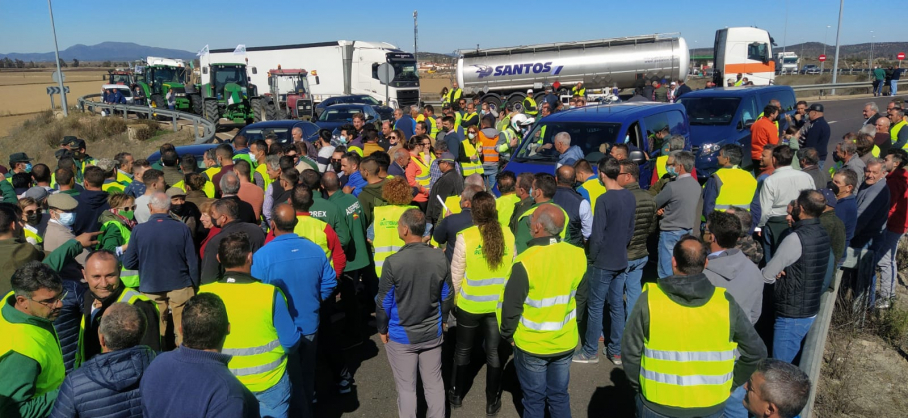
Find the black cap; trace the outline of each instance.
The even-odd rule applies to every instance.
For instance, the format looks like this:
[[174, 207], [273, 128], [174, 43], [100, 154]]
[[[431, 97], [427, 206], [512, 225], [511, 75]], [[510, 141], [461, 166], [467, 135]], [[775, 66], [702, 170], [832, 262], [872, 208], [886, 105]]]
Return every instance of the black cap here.
[[824, 107], [822, 104], [818, 103], [813, 103], [815, 104], [811, 104], [808, 109], [808, 113], [810, 111], [824, 112]]
[[9, 160], [10, 164], [21, 162], [28, 162], [33, 160], [33, 158], [29, 158], [26, 153], [20, 152], [18, 153], [14, 153], [10, 155]]
[[78, 149], [81, 148], [85, 148], [85, 141], [74, 136], [64, 136], [63, 140], [60, 144], [65, 147]]

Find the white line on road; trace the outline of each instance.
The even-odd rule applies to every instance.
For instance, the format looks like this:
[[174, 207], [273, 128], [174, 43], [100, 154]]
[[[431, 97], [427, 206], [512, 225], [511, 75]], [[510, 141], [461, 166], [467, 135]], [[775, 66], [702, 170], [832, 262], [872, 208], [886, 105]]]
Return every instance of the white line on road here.
[[828, 125], [829, 123], [830, 125], [835, 123], [838, 121], [828, 121]]

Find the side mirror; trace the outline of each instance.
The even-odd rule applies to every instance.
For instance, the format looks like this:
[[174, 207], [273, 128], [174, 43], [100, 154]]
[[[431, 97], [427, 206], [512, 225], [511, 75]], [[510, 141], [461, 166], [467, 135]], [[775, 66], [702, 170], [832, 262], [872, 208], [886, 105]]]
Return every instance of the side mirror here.
[[645, 163], [646, 161], [645, 157], [643, 152], [639, 150], [634, 150], [629, 153], [629, 159], [639, 165]]
[[253, 75], [257, 74], [257, 69], [256, 67], [252, 67], [252, 74], [255, 74]]
[[316, 76], [315, 79], [315, 83], [316, 85], [320, 84], [319, 77], [320, 76]]
[[367, 116], [367, 121], [370, 121], [375, 119], [374, 116], [370, 115]]
[[208, 74], [208, 69], [207, 67], [203, 67], [202, 72], [204, 74]]

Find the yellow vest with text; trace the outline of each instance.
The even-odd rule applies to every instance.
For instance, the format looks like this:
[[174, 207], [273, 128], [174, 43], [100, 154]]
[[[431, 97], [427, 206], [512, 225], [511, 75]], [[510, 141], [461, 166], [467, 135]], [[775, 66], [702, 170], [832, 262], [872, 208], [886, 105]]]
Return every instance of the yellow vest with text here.
[[[892, 144], [895, 144], [898, 140], [898, 135], [901, 129], [903, 129], [908, 123], [905, 119], [897, 123], [891, 127], [890, 131], [890, 135]], [[908, 150], [908, 143], [906, 143], [902, 149]]]
[[[65, 377], [65, 369], [61, 347], [57, 334], [54, 330], [49, 330], [27, 323], [13, 323], [6, 320], [0, 312], [0, 358], [5, 357], [7, 353], [12, 352], [18, 353], [33, 360], [39, 364], [40, 371], [35, 381], [34, 398], [55, 390], [60, 387]], [[6, 306], [10, 298], [14, 296], [14, 292], [9, 292], [2, 300], [0, 306]]]
[[[122, 302], [132, 305], [139, 301], [150, 302], [155, 308], [159, 316], [160, 314], [159, 309], [157, 304], [136, 289], [123, 284], [125, 287], [123, 291], [116, 301], [118, 303]], [[79, 348], [76, 355], [75, 366], [73, 367], [77, 368], [88, 359], [85, 358], [84, 347], [82, 344], [83, 339], [83, 335], [87, 326], [84, 315], [82, 315], [82, 319], [80, 322], [79, 338], [78, 340]], [[159, 318], [147, 318], [147, 321], [158, 321]]]
[[[126, 287], [133, 288], [138, 288], [140, 283], [139, 272], [136, 270], [128, 270], [122, 267], [121, 268], [120, 279]], [[119, 222], [115, 221], [109, 221], [102, 224], [101, 228], [102, 234], [109, 228], [114, 227], [118, 228], [123, 239], [123, 243], [119, 245], [128, 244], [131, 236], [131, 231], [126, 226]]]
[[398, 222], [403, 213], [407, 210], [417, 208], [414, 206], [409, 206], [388, 205], [374, 207], [374, 219], [373, 223], [374, 237], [373, 244], [376, 275], [380, 278], [382, 274], [382, 267], [386, 259], [397, 252], [404, 246], [404, 242], [400, 238], [397, 230]]
[[327, 235], [325, 234], [326, 223], [311, 216], [297, 215], [298, 222], [293, 232], [299, 236], [307, 239], [319, 245], [325, 253], [328, 260], [333, 268], [333, 261], [332, 252], [328, 245]]
[[[529, 292], [524, 302], [523, 310], [513, 337], [515, 345], [523, 351], [537, 355], [549, 355], [573, 351], [578, 343], [579, 335], [576, 320], [576, 309], [575, 294], [581, 280], [587, 269], [586, 257], [583, 249], [562, 241], [550, 245], [530, 247], [514, 261], [522, 264], [528, 275]], [[500, 323], [500, 306], [497, 315]]]
[[253, 393], [265, 391], [279, 382], [286, 370], [287, 356], [279, 341], [277, 331], [273, 323], [273, 316], [275, 292], [280, 292], [275, 286], [258, 282], [250, 283], [227, 283], [216, 282], [199, 287], [199, 293], [216, 293], [223, 301], [230, 319], [230, 332], [225, 341], [222, 353], [233, 356], [228, 364], [229, 370]]
[[504, 250], [502, 260], [498, 267], [494, 269], [490, 268], [482, 253], [483, 239], [478, 226], [472, 226], [457, 234], [463, 237], [465, 244], [465, 270], [459, 293], [456, 300], [456, 305], [460, 309], [473, 314], [483, 314], [496, 312], [499, 299], [510, 276], [515, 239], [511, 231], [506, 228], [501, 228], [503, 233]]
[[461, 162], [462, 174], [465, 177], [474, 174], [483, 174], [484, 172], [481, 161], [477, 158], [476, 162], [472, 161], [472, 157], [478, 157], [476, 148], [471, 144], [469, 138], [462, 141], [466, 157], [470, 158], [470, 162]]
[[595, 213], [596, 202], [599, 196], [603, 195], [607, 191], [604, 185], [600, 181], [598, 177], [593, 177], [595, 178], [589, 179], [582, 183], [582, 187], [588, 192], [589, 196], [589, 201], [591, 208], [591, 212]]
[[755, 194], [757, 186], [757, 180], [748, 172], [738, 168], [722, 168], [716, 171], [714, 175], [718, 177], [722, 184], [715, 202], [715, 210], [725, 211], [732, 206], [736, 206], [744, 208], [748, 210]]
[[509, 229], [508, 227], [509, 223], [517, 204], [520, 202], [520, 198], [514, 193], [509, 193], [511, 194], [503, 195], [496, 200], [496, 207], [498, 214], [498, 220], [504, 229]]
[[698, 307], [684, 306], [673, 301], [653, 282], [645, 286], [644, 293], [649, 305], [650, 316], [648, 337], [644, 342], [644, 351], [641, 359], [639, 383], [642, 395], [649, 401], [657, 404], [680, 408], [693, 408], [714, 406], [726, 402], [732, 386], [736, 344], [731, 341], [729, 303], [723, 288], [715, 288], [713, 295], [705, 305]]

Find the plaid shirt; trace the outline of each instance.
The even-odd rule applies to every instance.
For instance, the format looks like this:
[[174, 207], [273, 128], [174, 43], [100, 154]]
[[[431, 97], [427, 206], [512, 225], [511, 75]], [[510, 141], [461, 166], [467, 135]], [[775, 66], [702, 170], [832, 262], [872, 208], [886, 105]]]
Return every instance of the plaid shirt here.
[[[430, 169], [430, 176], [431, 174], [430, 184], [429, 188], [431, 188], [435, 183], [443, 174], [440, 170], [438, 166], [438, 158], [431, 163]], [[457, 170], [458, 174], [462, 174], [459, 163], [455, 163], [455, 169]]]

